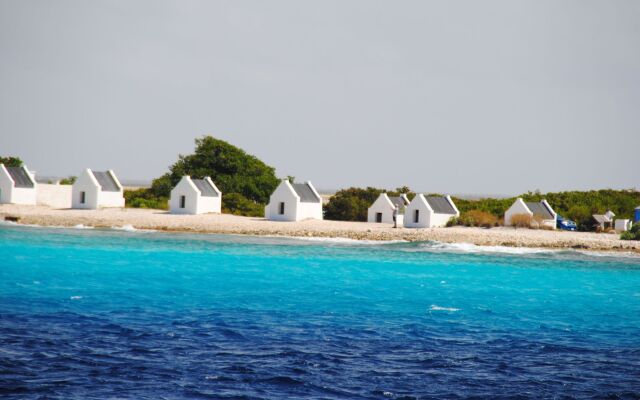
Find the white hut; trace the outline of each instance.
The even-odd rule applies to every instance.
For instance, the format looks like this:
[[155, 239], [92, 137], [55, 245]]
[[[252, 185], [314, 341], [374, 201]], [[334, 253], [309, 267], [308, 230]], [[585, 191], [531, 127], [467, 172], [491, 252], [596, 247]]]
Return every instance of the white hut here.
[[423, 228], [444, 227], [452, 217], [459, 217], [460, 213], [452, 200], [450, 196], [426, 196], [418, 193], [407, 207], [405, 212], [404, 225], [407, 228]]
[[302, 183], [291, 183], [287, 180], [283, 180], [270, 197], [270, 201], [265, 208], [265, 218], [277, 221], [298, 221], [306, 219], [323, 219], [322, 208], [322, 198], [310, 182]]
[[594, 221], [594, 225], [593, 226], [596, 230], [600, 231], [607, 230], [614, 227], [614, 220], [615, 214], [611, 210], [607, 210], [604, 214], [593, 214], [592, 217]]
[[217, 213], [221, 213], [221, 201], [222, 193], [208, 176], [203, 179], [193, 179], [189, 176], [183, 176], [177, 185], [172, 190], [169, 202], [170, 212], [174, 214], [190, 214]]
[[34, 176], [24, 165], [19, 167], [8, 167], [0, 163], [0, 203], [6, 203], [32, 205], [36, 205], [36, 196], [37, 184]]
[[512, 217], [516, 215], [527, 215], [533, 219], [538, 219], [541, 221], [542, 225], [552, 229], [556, 229], [557, 214], [545, 199], [539, 202], [526, 202], [521, 198], [517, 198], [510, 208], [505, 212], [504, 221], [506, 226], [510, 226]]
[[[375, 201], [369, 208], [367, 222], [372, 223], [394, 223], [394, 214], [396, 209], [398, 209], [398, 215], [402, 216], [405, 208], [410, 202], [405, 193], [398, 196], [390, 196], [386, 193], [381, 193]], [[398, 225], [402, 225], [402, 221], [398, 221]]]
[[83, 209], [96, 209], [106, 207], [124, 207], [125, 203], [122, 186], [112, 170], [104, 171], [93, 171], [90, 169], [85, 169], [72, 186], [72, 208]]

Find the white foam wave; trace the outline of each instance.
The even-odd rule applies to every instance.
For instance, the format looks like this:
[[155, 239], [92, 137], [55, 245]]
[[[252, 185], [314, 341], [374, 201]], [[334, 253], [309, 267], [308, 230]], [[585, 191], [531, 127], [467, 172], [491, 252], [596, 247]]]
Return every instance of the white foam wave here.
[[156, 230], [150, 229], [143, 229], [135, 228], [133, 225], [129, 224], [125, 224], [127, 225], [119, 226], [114, 226], [110, 229], [116, 230], [130, 232], [157, 232]]
[[634, 259], [640, 258], [640, 254], [632, 252], [616, 252], [610, 251], [612, 252], [601, 251], [579, 250], [575, 250], [576, 253], [578, 253], [589, 256], [600, 257], [613, 257], [620, 258], [618, 257], [627, 258], [636, 258]]
[[560, 250], [539, 248], [519, 247], [495, 246], [487, 246], [477, 245], [470, 243], [449, 243], [434, 242], [425, 244], [425, 248], [449, 251], [471, 253], [493, 253], [516, 254], [522, 255], [523, 254], [536, 254], [556, 252]]
[[431, 305], [429, 309], [431, 311], [438, 311], [455, 312], [460, 311], [460, 309], [451, 307], [444, 307], [440, 306], [433, 304], [435, 305]]
[[72, 296], [71, 295], [70, 300], [79, 300], [83, 298], [82, 296]]
[[93, 229], [95, 228], [91, 226], [87, 226], [83, 224], [78, 224], [72, 227], [75, 229]]
[[297, 240], [319, 242], [331, 243], [346, 244], [353, 244], [376, 245], [398, 243], [410, 243], [405, 240], [370, 240], [358, 239], [335, 237], [315, 237], [281, 236], [272, 236], [275, 237], [285, 237], [289, 239], [293, 239]]
[[130, 232], [134, 232], [138, 230], [134, 226], [130, 224], [125, 224], [127, 225], [119, 226], [113, 226], [112, 229], [117, 230], [125, 231]]

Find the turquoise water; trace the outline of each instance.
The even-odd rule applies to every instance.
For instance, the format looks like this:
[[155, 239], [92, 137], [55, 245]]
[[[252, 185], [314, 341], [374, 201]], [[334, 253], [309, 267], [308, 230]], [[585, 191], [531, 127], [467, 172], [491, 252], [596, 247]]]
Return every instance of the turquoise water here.
[[0, 230], [0, 397], [9, 398], [405, 398], [519, 397], [524, 398], [640, 398], [640, 258], [592, 256], [573, 252], [530, 252], [512, 254], [428, 243], [398, 243], [378, 244], [227, 236], [33, 228], [2, 226]]

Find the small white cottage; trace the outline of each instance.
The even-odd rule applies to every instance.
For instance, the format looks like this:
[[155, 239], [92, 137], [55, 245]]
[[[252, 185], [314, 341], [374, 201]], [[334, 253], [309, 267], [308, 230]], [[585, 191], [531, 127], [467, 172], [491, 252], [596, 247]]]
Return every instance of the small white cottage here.
[[505, 226], [512, 226], [511, 220], [514, 215], [528, 215], [529, 217], [541, 220], [542, 225], [552, 229], [556, 229], [557, 214], [545, 199], [539, 202], [526, 202], [521, 198], [517, 198], [510, 208], [505, 213], [504, 220]]
[[36, 196], [37, 184], [34, 176], [24, 165], [20, 167], [8, 167], [0, 163], [0, 203], [6, 203], [32, 205], [36, 205]]
[[460, 213], [452, 200], [450, 196], [426, 196], [422, 194], [417, 194], [406, 209], [404, 219], [404, 226], [407, 228], [423, 228], [444, 227], [452, 217], [459, 217]]
[[[381, 193], [375, 201], [369, 208], [367, 222], [372, 223], [387, 223], [394, 224], [394, 213], [397, 208], [399, 216], [402, 216], [405, 208], [410, 202], [405, 193], [398, 196], [390, 196], [386, 193]], [[402, 221], [398, 221], [398, 225], [402, 225]]]
[[173, 214], [190, 214], [221, 213], [221, 201], [222, 193], [208, 176], [203, 179], [193, 179], [189, 176], [183, 176], [177, 185], [172, 190], [169, 202], [170, 212]]
[[594, 223], [593, 227], [598, 231], [605, 231], [614, 227], [614, 220], [615, 214], [611, 210], [607, 210], [604, 214], [593, 214], [592, 216]]
[[283, 180], [270, 197], [270, 202], [265, 208], [265, 218], [270, 220], [281, 221], [298, 221], [306, 219], [323, 219], [322, 208], [322, 198], [310, 182], [302, 183], [291, 183], [287, 180]]
[[81, 209], [96, 209], [105, 207], [124, 207], [125, 203], [122, 186], [112, 170], [104, 171], [93, 171], [90, 169], [85, 169], [72, 186], [72, 208]]

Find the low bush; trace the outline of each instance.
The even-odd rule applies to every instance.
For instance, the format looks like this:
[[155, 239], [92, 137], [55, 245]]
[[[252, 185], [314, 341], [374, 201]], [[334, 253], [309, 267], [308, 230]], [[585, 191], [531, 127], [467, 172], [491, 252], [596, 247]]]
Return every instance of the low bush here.
[[456, 217], [451, 217], [448, 221], [447, 220], [446, 227], [450, 227], [455, 226], [460, 224], [459, 219]]
[[73, 185], [77, 179], [77, 177], [75, 176], [69, 176], [69, 177], [61, 179], [59, 183], [62, 185]]
[[264, 217], [264, 209], [265, 205], [249, 199], [238, 193], [229, 193], [222, 196], [222, 212], [231, 214], [256, 217]]
[[629, 231], [622, 232], [620, 236], [620, 239], [625, 240], [640, 240], [640, 222], [637, 222], [637, 223], [633, 225]]
[[144, 189], [130, 190], [125, 190], [124, 193], [126, 207], [135, 208], [142, 208], [166, 210], [168, 209], [168, 197], [157, 196], [148, 189], [142, 188]]
[[515, 228], [530, 228], [532, 224], [532, 219], [530, 215], [526, 214], [516, 214], [511, 217], [510, 225], [514, 227]]
[[498, 225], [498, 218], [494, 215], [490, 213], [479, 210], [469, 210], [469, 211], [462, 213], [458, 220], [459, 224], [466, 226], [472, 226], [490, 228]]

